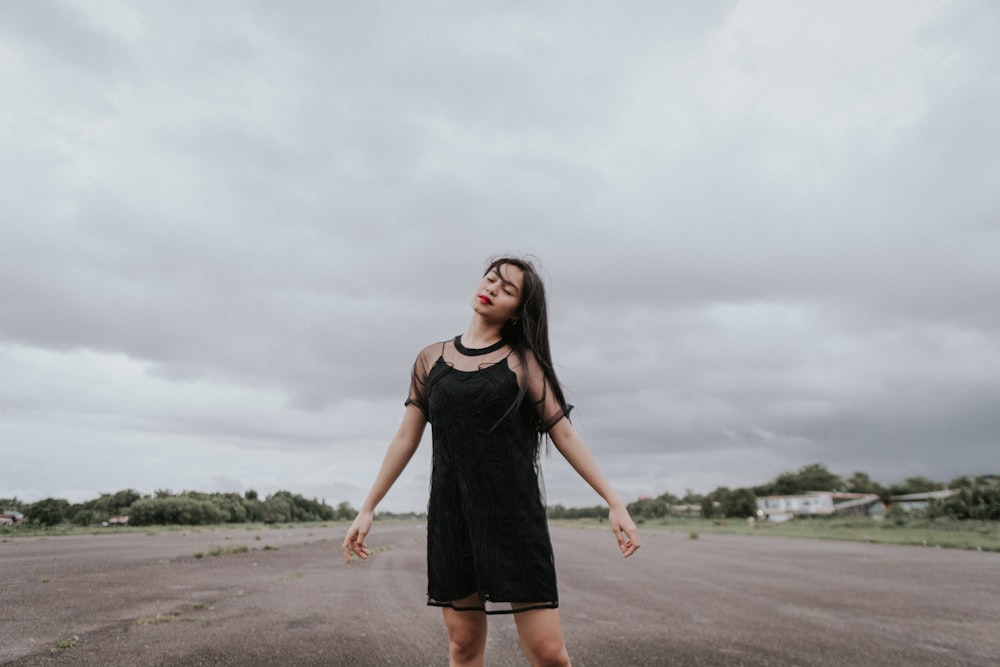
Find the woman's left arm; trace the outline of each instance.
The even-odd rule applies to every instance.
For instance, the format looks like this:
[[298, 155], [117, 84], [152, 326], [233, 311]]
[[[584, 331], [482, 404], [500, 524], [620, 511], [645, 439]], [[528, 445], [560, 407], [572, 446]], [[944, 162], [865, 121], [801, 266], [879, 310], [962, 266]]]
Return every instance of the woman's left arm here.
[[549, 435], [558, 450], [576, 471], [607, 503], [610, 509], [609, 521], [623, 557], [629, 557], [639, 548], [640, 542], [637, 528], [621, 498], [614, 491], [598, 466], [583, 440], [567, 418], [562, 418], [550, 428]]

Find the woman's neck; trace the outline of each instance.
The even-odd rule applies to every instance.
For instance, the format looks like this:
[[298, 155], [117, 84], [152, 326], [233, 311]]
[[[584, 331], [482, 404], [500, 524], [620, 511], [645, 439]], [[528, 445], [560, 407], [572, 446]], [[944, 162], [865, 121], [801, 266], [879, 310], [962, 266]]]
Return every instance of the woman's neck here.
[[476, 313], [472, 319], [466, 331], [461, 338], [464, 346], [473, 349], [480, 348], [484, 348], [498, 341], [502, 338], [500, 326], [486, 322]]

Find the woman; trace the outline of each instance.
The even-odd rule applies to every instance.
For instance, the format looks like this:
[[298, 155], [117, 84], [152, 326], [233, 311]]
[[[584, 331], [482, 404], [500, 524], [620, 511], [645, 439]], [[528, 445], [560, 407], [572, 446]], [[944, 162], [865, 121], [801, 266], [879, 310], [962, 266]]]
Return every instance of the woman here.
[[514, 613], [520, 641], [533, 665], [570, 665], [560, 626], [555, 572], [537, 468], [540, 442], [545, 433], [577, 472], [608, 502], [610, 523], [623, 557], [631, 556], [639, 547], [638, 531], [620, 497], [612, 489], [567, 417], [571, 407], [566, 403], [550, 359], [544, 286], [533, 264], [527, 259], [504, 257], [491, 261], [472, 298], [473, 317], [465, 333], [449, 341], [430, 345], [419, 354], [413, 368], [405, 414], [372, 487], [342, 546], [346, 562], [352, 552], [364, 560], [371, 554], [364, 540], [372, 531], [374, 510], [414, 454], [428, 421], [432, 424], [433, 458], [428, 516], [428, 604], [443, 608], [452, 665], [483, 665], [488, 613]]

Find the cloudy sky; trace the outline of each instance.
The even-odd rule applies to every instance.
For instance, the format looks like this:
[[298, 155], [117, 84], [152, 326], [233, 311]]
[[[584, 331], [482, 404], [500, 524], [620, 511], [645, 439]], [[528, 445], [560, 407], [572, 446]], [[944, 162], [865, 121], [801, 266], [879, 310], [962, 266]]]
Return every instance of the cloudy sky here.
[[[401, 417], [412, 361], [423, 345], [461, 333], [469, 322], [471, 293], [489, 255], [530, 252], [541, 261], [550, 288], [551, 345], [579, 430], [622, 497], [754, 485], [816, 461], [843, 475], [862, 469], [881, 482], [1000, 472], [1000, 13], [992, 1], [515, 3], [54, 1], [0, 3], [0, 497], [89, 499], [115, 490], [291, 491], [359, 506]], [[380, 509], [417, 511], [426, 505], [430, 436]], [[596, 505], [597, 497], [556, 453], [544, 462], [549, 503]]]

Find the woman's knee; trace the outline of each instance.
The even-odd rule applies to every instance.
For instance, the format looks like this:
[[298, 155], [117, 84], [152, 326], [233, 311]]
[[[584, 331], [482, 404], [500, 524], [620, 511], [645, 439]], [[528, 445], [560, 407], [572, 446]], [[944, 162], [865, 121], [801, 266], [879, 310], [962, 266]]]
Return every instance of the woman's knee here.
[[[515, 618], [522, 647], [534, 666], [548, 665], [567, 666], [570, 662], [563, 638], [558, 609], [535, 609], [516, 614]], [[512, 606], [517, 610], [517, 605]]]
[[565, 667], [571, 664], [569, 658], [564, 642], [561, 638], [547, 638], [534, 642], [531, 646], [526, 648], [533, 665], [537, 667]]
[[460, 627], [456, 628], [449, 628], [448, 635], [450, 652], [453, 657], [459, 659], [464, 662], [471, 660], [483, 653], [485, 648], [485, 633], [471, 627]]
[[474, 664], [481, 663], [481, 658], [485, 651], [487, 625], [485, 615], [479, 612], [463, 612], [447, 609], [444, 613], [448, 637], [450, 655], [453, 664]]

